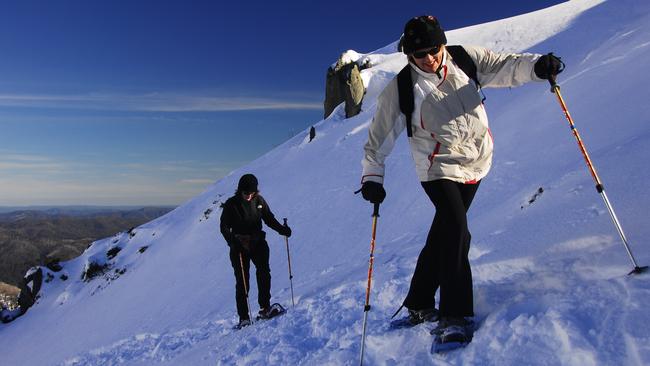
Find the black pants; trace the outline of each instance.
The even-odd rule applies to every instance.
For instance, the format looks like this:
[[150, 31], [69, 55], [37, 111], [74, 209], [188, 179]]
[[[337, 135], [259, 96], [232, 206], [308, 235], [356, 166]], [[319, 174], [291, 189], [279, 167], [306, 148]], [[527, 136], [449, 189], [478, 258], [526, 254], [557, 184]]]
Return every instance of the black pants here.
[[436, 211], [427, 239], [426, 243], [419, 256], [408, 294], [403, 304], [410, 309], [417, 310], [435, 307], [435, 291], [440, 287], [440, 304], [439, 308], [441, 317], [466, 317], [473, 316], [473, 300], [472, 277], [468, 256], [471, 238], [467, 223], [467, 212], [478, 188], [479, 184], [464, 184], [442, 179], [428, 182], [422, 182], [422, 186], [435, 207]]
[[230, 258], [236, 281], [236, 295], [237, 311], [240, 319], [248, 319], [249, 317], [246, 296], [246, 290], [250, 293], [249, 270], [251, 260], [256, 267], [256, 277], [258, 289], [258, 303], [261, 308], [269, 308], [271, 295], [270, 293], [271, 281], [269, 262], [269, 247], [265, 240], [261, 240], [251, 245], [250, 252], [241, 252], [241, 256], [243, 264], [243, 277], [242, 274], [242, 265], [240, 261], [240, 251], [230, 249]]

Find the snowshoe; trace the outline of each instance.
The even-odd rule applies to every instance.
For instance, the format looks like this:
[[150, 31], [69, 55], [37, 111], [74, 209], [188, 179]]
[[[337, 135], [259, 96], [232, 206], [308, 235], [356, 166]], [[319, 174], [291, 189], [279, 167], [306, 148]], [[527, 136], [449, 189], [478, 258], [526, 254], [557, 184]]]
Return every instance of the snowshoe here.
[[437, 326], [430, 330], [430, 334], [435, 336], [436, 335], [442, 335], [447, 327], [454, 325], [461, 326], [469, 330], [473, 333], [473, 332], [477, 327], [475, 323], [472, 319], [458, 318], [443, 318], [438, 322]]
[[431, 353], [442, 353], [461, 348], [470, 343], [473, 337], [474, 330], [474, 322], [463, 318], [456, 319], [444, 319], [439, 323], [438, 327], [434, 328], [431, 333], [434, 337], [431, 349]]
[[415, 310], [408, 309], [408, 315], [402, 318], [391, 321], [389, 328], [392, 329], [399, 329], [412, 327], [420, 324], [426, 322], [434, 322], [438, 321], [439, 315], [437, 309], [433, 308], [429, 309]]
[[255, 320], [263, 320], [270, 319], [283, 314], [287, 311], [287, 310], [278, 303], [273, 303], [270, 307], [261, 309], [258, 314], [258, 315]]

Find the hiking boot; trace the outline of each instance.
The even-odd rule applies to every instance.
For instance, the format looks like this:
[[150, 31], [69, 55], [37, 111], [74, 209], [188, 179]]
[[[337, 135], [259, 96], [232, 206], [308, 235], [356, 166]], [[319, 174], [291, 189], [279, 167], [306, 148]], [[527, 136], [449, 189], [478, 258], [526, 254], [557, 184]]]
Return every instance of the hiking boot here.
[[439, 315], [437, 309], [433, 308], [428, 308], [430, 309], [426, 309], [416, 310], [408, 309], [409, 322], [414, 325], [419, 324], [425, 322], [434, 322], [438, 321]]
[[258, 314], [257, 319], [269, 319], [281, 314], [285, 313], [286, 311], [280, 304], [276, 303], [275, 303], [271, 305], [272, 306], [261, 308]]
[[257, 317], [261, 319], [265, 319], [269, 317], [271, 313], [271, 307], [269, 306], [270, 307], [265, 307], [260, 309]]
[[239, 323], [233, 328], [238, 329], [240, 329], [244, 327], [248, 326], [252, 324], [250, 320], [251, 319], [246, 318], [244, 319], [240, 319]]
[[438, 324], [430, 333], [433, 335], [441, 336], [443, 340], [447, 339], [450, 341], [467, 341], [467, 338], [471, 337], [473, 327], [474, 325], [473, 321], [465, 319], [464, 317], [445, 317], [440, 320]]

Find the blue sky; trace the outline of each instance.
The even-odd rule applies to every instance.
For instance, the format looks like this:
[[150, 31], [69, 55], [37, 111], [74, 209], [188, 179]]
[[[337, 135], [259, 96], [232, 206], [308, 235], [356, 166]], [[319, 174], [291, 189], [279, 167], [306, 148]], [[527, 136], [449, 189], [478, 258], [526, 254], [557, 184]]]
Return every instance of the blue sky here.
[[367, 53], [397, 40], [406, 21], [414, 15], [434, 14], [448, 30], [524, 13], [555, 4], [562, 1], [459, 1], [442, 3], [434, 1], [357, 2], [249, 1], [242, 5], [219, 1], [90, 1], [86, 0], [4, 2], [0, 19], [0, 206], [39, 205], [177, 205], [204, 190], [207, 185], [257, 157], [321, 119], [325, 72], [329, 64], [348, 48]]

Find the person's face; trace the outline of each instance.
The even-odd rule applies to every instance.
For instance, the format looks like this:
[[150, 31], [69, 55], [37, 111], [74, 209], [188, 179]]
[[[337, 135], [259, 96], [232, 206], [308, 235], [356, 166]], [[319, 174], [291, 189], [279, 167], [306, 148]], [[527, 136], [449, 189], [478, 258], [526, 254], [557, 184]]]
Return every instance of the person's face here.
[[251, 201], [254, 196], [256, 192], [248, 192], [244, 191], [241, 193], [243, 198], [247, 201]]
[[430, 48], [419, 50], [409, 55], [415, 64], [422, 70], [429, 73], [435, 73], [440, 67], [442, 62], [444, 49], [444, 44], [439, 47]]

